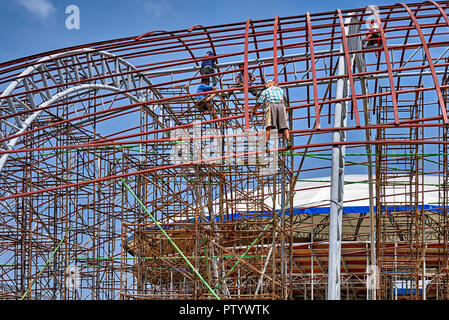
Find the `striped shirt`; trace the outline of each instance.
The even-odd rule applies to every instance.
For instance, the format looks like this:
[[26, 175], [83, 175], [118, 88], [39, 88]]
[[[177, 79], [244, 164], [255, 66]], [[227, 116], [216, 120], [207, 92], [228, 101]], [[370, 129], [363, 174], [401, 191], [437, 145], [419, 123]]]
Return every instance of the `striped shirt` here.
[[284, 101], [284, 90], [276, 86], [270, 86], [272, 87], [266, 89], [262, 92], [257, 100], [257, 103], [262, 104], [279, 103], [283, 103]]

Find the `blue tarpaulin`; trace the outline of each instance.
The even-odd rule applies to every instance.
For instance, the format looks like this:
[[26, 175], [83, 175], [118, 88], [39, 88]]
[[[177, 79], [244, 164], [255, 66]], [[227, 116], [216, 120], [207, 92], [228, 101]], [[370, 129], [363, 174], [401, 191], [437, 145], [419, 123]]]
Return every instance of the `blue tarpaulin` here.
[[[232, 221], [251, 218], [267, 218], [272, 217], [272, 212], [268, 212], [256, 212], [236, 213], [231, 216], [226, 215], [215, 218], [215, 221]], [[314, 208], [293, 208], [293, 215], [302, 215], [304, 214], [311, 215], [330, 214], [330, 207], [316, 207]], [[358, 213], [369, 213], [370, 207], [368, 206], [347, 206], [343, 208], [343, 214]], [[411, 211], [415, 209], [413, 206], [392, 206], [390, 207], [383, 207], [381, 212], [390, 212], [388, 213]], [[436, 213], [443, 209], [436, 205], [419, 205], [417, 210], [422, 210], [431, 211]], [[195, 217], [187, 220], [181, 220], [176, 222], [183, 223], [195, 223]], [[173, 229], [177, 227], [177, 225], [171, 225], [167, 228], [165, 225], [163, 229]], [[134, 239], [134, 234], [127, 239], [125, 243]], [[210, 221], [205, 218], [198, 218], [198, 222], [203, 221]], [[285, 209], [285, 215], [290, 215], [290, 209]], [[277, 215], [281, 213], [281, 210], [276, 210], [275, 213]], [[157, 230], [157, 227], [152, 227], [147, 230]], [[375, 205], [373, 211], [377, 211], [376, 206]]]

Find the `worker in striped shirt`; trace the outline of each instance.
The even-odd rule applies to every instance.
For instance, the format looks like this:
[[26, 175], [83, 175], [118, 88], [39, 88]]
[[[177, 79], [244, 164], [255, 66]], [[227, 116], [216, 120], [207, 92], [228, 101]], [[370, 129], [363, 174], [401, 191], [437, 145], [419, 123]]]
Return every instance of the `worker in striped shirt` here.
[[266, 89], [261, 92], [258, 98], [255, 106], [253, 110], [251, 116], [255, 113], [259, 105], [265, 104], [265, 129], [266, 127], [265, 141], [267, 145], [270, 137], [270, 130], [274, 128], [283, 133], [284, 138], [287, 142], [287, 148], [291, 148], [292, 144], [290, 140], [289, 130], [286, 113], [286, 109], [285, 105], [286, 101], [283, 89], [275, 85], [274, 81], [275, 80], [271, 79], [266, 82]]

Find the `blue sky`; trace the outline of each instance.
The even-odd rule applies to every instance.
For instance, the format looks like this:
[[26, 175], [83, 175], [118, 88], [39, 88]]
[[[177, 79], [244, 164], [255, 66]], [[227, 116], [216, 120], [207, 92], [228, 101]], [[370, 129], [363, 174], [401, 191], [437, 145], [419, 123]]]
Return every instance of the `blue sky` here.
[[[370, 4], [379, 5], [396, 3], [394, 1], [344, 0], [339, 1], [323, 0], [318, 1], [288, 0], [269, 1], [265, 0], [227, 0], [223, 1], [185, 0], [0, 0], [0, 38], [2, 42], [0, 49], [0, 62], [3, 62], [37, 53], [79, 44], [130, 36], [138, 35], [151, 30], [174, 30], [188, 28], [198, 23], [206, 26], [244, 21], [249, 18], [254, 19], [266, 19], [276, 16], [289, 16], [312, 12], [332, 11], [338, 7], [344, 9], [363, 7]], [[65, 26], [65, 21], [68, 16], [65, 12], [67, 6], [73, 4], [80, 8], [81, 25], [79, 30], [68, 30]]]

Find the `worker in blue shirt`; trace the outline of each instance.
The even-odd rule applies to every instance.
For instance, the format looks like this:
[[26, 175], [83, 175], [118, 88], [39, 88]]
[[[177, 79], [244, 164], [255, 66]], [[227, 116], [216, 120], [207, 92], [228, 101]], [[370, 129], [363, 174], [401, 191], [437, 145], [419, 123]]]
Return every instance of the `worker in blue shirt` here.
[[[216, 59], [214, 58], [210, 58], [212, 59], [204, 60], [202, 62], [200, 71], [201, 75], [206, 75], [216, 73]], [[216, 76], [211, 76], [212, 80], [213, 87], [216, 87], [217, 85], [217, 80]], [[212, 51], [208, 51], [207, 54], [207, 56], [213, 56], [213, 52]]]
[[[197, 103], [197, 107], [198, 107], [200, 111], [211, 111], [213, 119], [218, 119], [218, 117], [216, 113], [212, 107], [211, 109], [211, 101], [216, 95], [216, 93], [212, 94], [208, 94], [196, 96], [195, 100], [199, 101]], [[204, 77], [203, 79], [202, 77], [201, 83], [198, 87], [197, 89], [197, 93], [201, 93], [210, 91], [218, 89], [217, 88], [217, 87], [209, 85], [210, 81], [208, 77]]]

